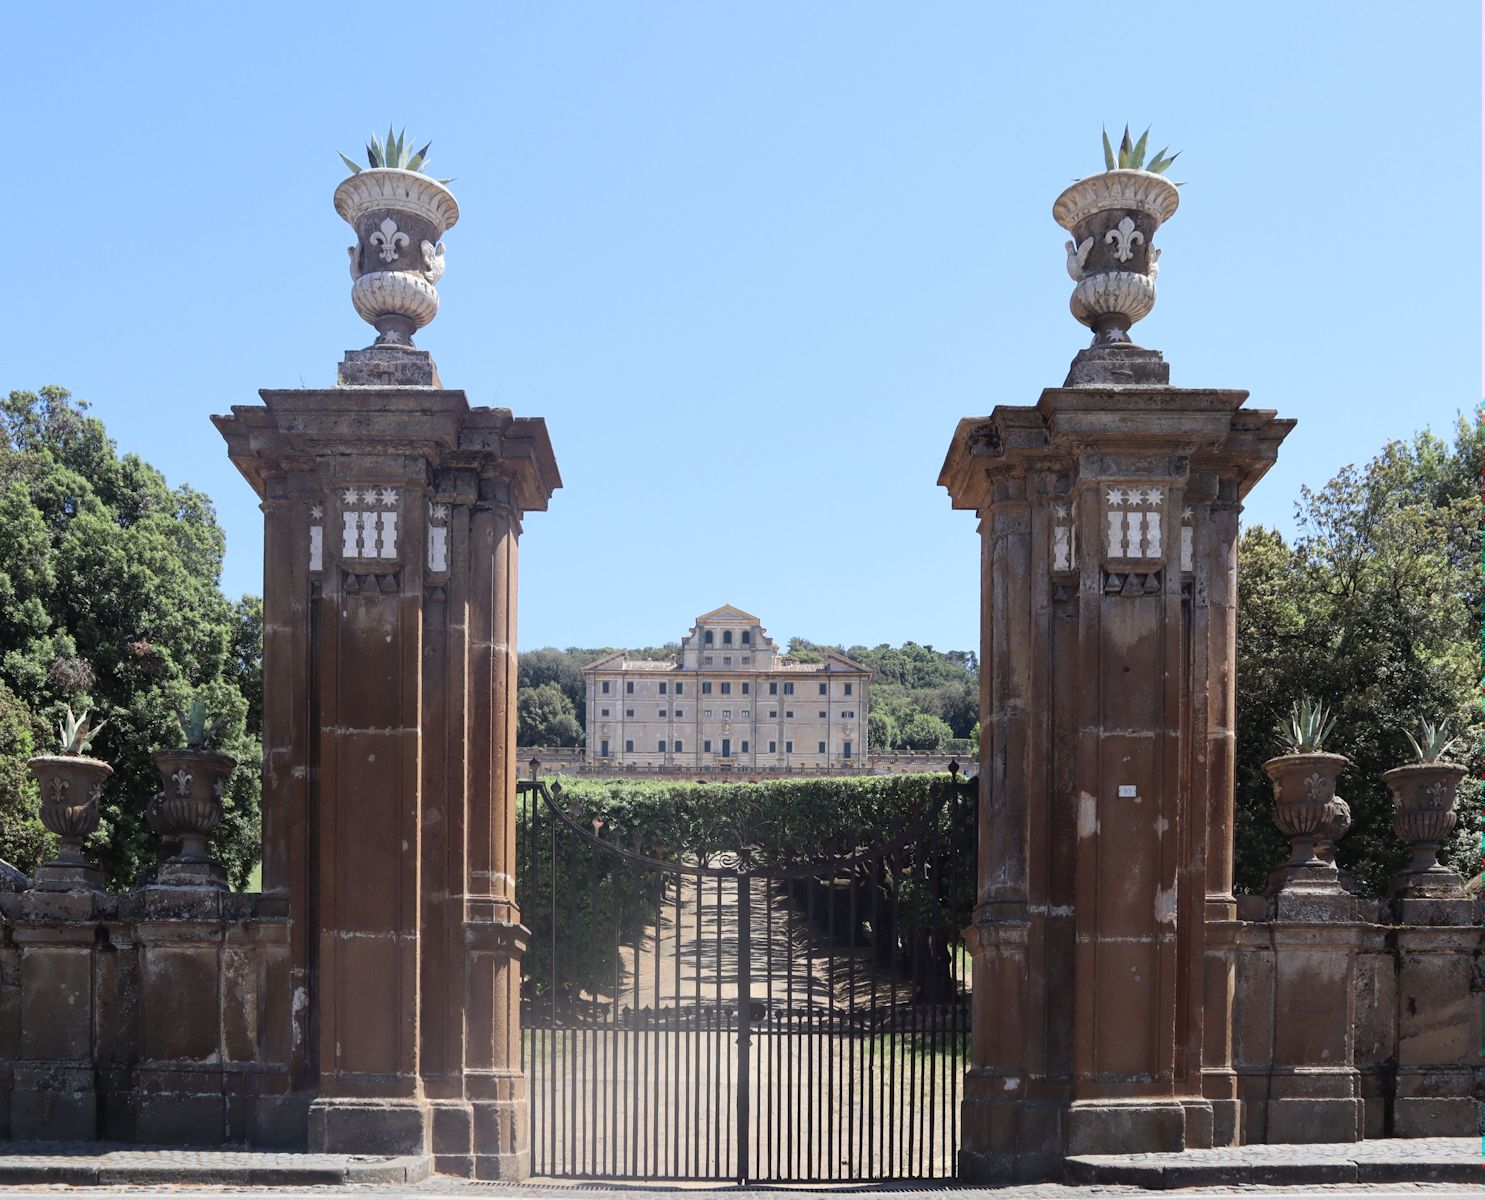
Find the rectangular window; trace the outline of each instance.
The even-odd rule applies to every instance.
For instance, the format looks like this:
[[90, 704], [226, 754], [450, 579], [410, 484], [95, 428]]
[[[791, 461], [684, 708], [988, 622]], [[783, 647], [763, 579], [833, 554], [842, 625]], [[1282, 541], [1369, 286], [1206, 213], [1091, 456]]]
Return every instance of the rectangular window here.
[[658, 712], [658, 717], [663, 719], [667, 717], [667, 710], [661, 708]]
[[713, 714], [713, 710], [704, 710], [704, 715], [703, 713], [705, 719], [711, 719]]
[[746, 655], [742, 657], [741, 661], [743, 665], [750, 665], [751, 661], [751, 657]]
[[745, 754], [749, 753], [749, 743], [746, 739], [740, 742], [740, 753]]
[[677, 739], [673, 744], [673, 751], [678, 754], [683, 752], [683, 742]]
[[626, 694], [634, 694], [635, 686], [633, 681], [626, 681]]
[[785, 715], [785, 719], [793, 719], [795, 713], [791, 710], [786, 710]]
[[601, 681], [601, 690], [602, 694], [610, 694], [610, 681]]
[[777, 754], [777, 745], [776, 741], [769, 741], [769, 754]]
[[731, 757], [731, 746], [730, 739], [724, 738], [722, 741], [722, 746], [721, 753], [722, 757]]
[[769, 695], [778, 695], [778, 682], [769, 682]]
[[770, 718], [777, 718], [778, 714], [778, 710], [769, 710], [769, 714], [768, 714]]
[[793, 749], [792, 741], [785, 741], [785, 753], [787, 754], [792, 753]]
[[625, 713], [626, 718], [633, 718], [635, 714], [635, 710], [631, 708], [626, 708]]
[[740, 712], [741, 719], [748, 719], [750, 714], [750, 710], [746, 709], [742, 709]]
[[731, 694], [731, 682], [723, 682], [721, 685], [721, 693], [725, 695]]
[[632, 753], [634, 748], [634, 744], [632, 740], [626, 740], [625, 745], [625, 749], [626, 753]]
[[666, 748], [666, 744], [663, 739], [658, 741], [658, 752], [664, 753]]
[[746, 645], [751, 645], [751, 632], [745, 629], [741, 634], [741, 644]]
[[826, 751], [826, 743], [822, 741], [817, 743], [818, 747], [817, 753], [821, 754], [823, 755]]
[[785, 682], [783, 688], [785, 695], [794, 695], [794, 682]]
[[828, 684], [823, 682], [818, 685], [818, 691], [819, 695], [824, 696], [828, 694]]
[[659, 694], [663, 695], [667, 694], [667, 683], [663, 681], [659, 683]]
[[743, 682], [741, 686], [742, 690], [742, 694], [746, 695], [750, 693], [750, 684], [747, 682]]
[[684, 694], [684, 682], [677, 682], [673, 693], [678, 696]]
[[712, 665], [714, 661], [714, 656], [710, 655], [706, 655], [704, 658], [704, 665]]
[[732, 710], [722, 710], [722, 719], [730, 721], [732, 717]]
[[818, 712], [819, 719], [828, 719], [828, 713], [822, 710]]
[[840, 715], [844, 719], [853, 719], [855, 715], [853, 710], [843, 710]]
[[852, 744], [849, 740], [843, 743], [843, 757], [848, 758], [852, 757]]
[[610, 709], [604, 708], [600, 710], [601, 712], [601, 716], [606, 718], [610, 716]]
[[600, 756], [605, 758], [610, 756], [610, 751], [609, 742], [606, 740], [601, 741]]
[[726, 654], [723, 658], [723, 666], [732, 666], [732, 656]]
[[[844, 696], [850, 696], [853, 694], [853, 684], [847, 681], [844, 685]], [[663, 691], [663, 684], [662, 689]]]
[[702, 683], [702, 694], [707, 695], [712, 694], [712, 684], [709, 680]]
[[703, 745], [703, 753], [711, 753], [712, 744], [710, 740], [704, 740]]
[[684, 717], [684, 711], [678, 708], [674, 710], [674, 714], [675, 718], [679, 719]]

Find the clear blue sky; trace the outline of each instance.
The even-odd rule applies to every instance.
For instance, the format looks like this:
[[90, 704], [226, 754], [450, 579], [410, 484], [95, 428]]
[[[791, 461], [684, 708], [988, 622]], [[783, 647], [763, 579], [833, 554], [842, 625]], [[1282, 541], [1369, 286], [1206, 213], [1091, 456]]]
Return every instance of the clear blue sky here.
[[976, 645], [978, 554], [973, 515], [953, 512], [935, 480], [955, 422], [1057, 385], [1087, 333], [1068, 316], [1063, 240], [1049, 208], [1066, 182], [1100, 168], [1099, 124], [1153, 123], [1155, 142], [1181, 148], [1182, 208], [1164, 231], [1159, 303], [1136, 334], [1168, 356], [1175, 384], [1240, 387], [1301, 424], [1248, 504], [1247, 519], [1288, 526], [1298, 490], [1426, 425], [1444, 432], [1480, 395], [1480, 7], [1472, 2], [1145, 4], [550, 2], [453, 5], [197, 3], [11, 6], [1, 95], [13, 122], [3, 209], [13, 250], [0, 338], [6, 389], [60, 383], [92, 402], [120, 444], [213, 496], [228, 534], [227, 592], [260, 590], [260, 513], [207, 418], [270, 387], [328, 385], [343, 350], [371, 341], [349, 304], [345, 227], [330, 204], [348, 154], [391, 118], [433, 144], [433, 173], [452, 176], [464, 217], [450, 236], [440, 318], [420, 335], [449, 387], [548, 422], [566, 484], [523, 537], [521, 645], [655, 644], [679, 636], [696, 614], [728, 601], [760, 614], [775, 636], [872, 643], [913, 639], [952, 649]]

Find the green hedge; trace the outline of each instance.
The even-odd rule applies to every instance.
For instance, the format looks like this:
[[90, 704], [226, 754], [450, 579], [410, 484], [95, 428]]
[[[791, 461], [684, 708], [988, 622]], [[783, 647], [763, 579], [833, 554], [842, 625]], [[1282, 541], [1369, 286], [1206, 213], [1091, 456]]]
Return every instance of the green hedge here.
[[[915, 978], [925, 999], [943, 1000], [955, 941], [969, 920], [975, 885], [974, 805], [955, 799], [942, 805], [935, 823], [924, 825], [949, 777], [946, 773], [722, 783], [564, 779], [556, 799], [564, 812], [604, 841], [662, 861], [717, 865], [721, 855], [744, 851], [757, 871], [823, 862], [880, 846], [923, 825], [925, 830], [882, 864], [869, 863], [788, 885], [799, 909], [827, 938], [869, 941], [881, 963]], [[674, 878], [600, 849], [554, 820], [540, 796], [522, 795], [518, 824], [519, 890], [523, 921], [533, 932], [523, 964], [525, 996], [567, 1010], [586, 1002], [579, 994], [611, 996], [626, 983], [618, 974], [617, 945], [633, 945], [653, 921], [657, 902], [670, 904]], [[879, 917], [865, 933], [842, 927], [846, 911]]]

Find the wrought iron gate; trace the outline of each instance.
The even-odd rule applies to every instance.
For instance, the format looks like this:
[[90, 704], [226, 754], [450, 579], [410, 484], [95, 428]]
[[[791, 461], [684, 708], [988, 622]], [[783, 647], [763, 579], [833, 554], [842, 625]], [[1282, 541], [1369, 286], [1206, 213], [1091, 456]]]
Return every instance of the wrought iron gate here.
[[532, 937], [523, 964], [522, 1057], [531, 1104], [533, 1174], [564, 1177], [797, 1181], [952, 1177], [955, 1173], [961, 1081], [969, 1060], [969, 971], [960, 936], [974, 892], [975, 783], [955, 776], [935, 784], [930, 802], [899, 818], [895, 837], [876, 829], [822, 846], [766, 845], [740, 828], [726, 850], [658, 847], [645, 832], [612, 828], [565, 799], [560, 784], [522, 781], [518, 819], [519, 901]]

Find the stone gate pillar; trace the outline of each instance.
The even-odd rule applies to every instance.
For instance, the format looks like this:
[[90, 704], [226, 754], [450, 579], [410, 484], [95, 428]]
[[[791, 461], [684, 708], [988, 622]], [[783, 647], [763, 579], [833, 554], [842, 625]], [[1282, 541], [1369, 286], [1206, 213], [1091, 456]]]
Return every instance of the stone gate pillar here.
[[1112, 171], [1074, 185], [1057, 203], [1056, 218], [1073, 233], [1067, 264], [1078, 284], [1072, 310], [1097, 333], [1093, 347], [1079, 354], [1064, 387], [1046, 389], [1033, 406], [997, 406], [990, 416], [960, 421], [940, 478], [956, 507], [977, 512], [982, 543], [982, 814], [977, 908], [967, 937], [974, 960], [973, 1052], [965, 1093], [961, 1169], [969, 1179], [999, 1182], [1053, 1176], [1067, 1154], [1171, 1150], [1236, 1141], [1239, 1110], [1231, 1056], [1232, 951], [1205, 931], [1233, 921], [1232, 866], [1234, 653], [1237, 520], [1241, 499], [1272, 463], [1292, 421], [1242, 407], [1243, 391], [1172, 387], [1161, 355], [1130, 344], [1127, 328], [1153, 304], [1154, 232], [1175, 209], [1175, 189], [1148, 171]]
[[264, 643], [264, 888], [291, 900], [295, 1087], [314, 1096], [308, 1115], [310, 1148], [351, 1153], [432, 1153], [438, 1170], [485, 1178], [522, 1178], [530, 1161], [524, 1084], [519, 1065], [519, 957], [525, 942], [513, 891], [517, 544], [523, 512], [543, 509], [560, 480], [543, 421], [470, 405], [462, 391], [443, 388], [428, 353], [411, 347], [410, 333], [436, 313], [435, 283], [443, 268], [442, 234], [458, 216], [442, 185], [409, 171], [364, 171], [341, 184], [335, 203], [358, 232], [351, 254], [357, 310], [383, 334], [372, 348], [347, 353], [334, 388], [262, 391], [262, 403], [215, 419], [232, 459], [260, 497], [265, 517]]

